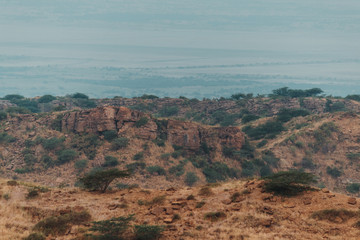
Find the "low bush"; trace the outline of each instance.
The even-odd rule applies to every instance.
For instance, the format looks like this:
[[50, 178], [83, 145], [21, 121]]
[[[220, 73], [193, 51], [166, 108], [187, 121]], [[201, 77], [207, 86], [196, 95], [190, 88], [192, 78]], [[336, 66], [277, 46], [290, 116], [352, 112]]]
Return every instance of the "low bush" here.
[[74, 160], [78, 155], [78, 154], [75, 150], [69, 149], [64, 149], [66, 150], [59, 151], [57, 154], [57, 158], [56, 163], [57, 165], [61, 165], [69, 162]]
[[31, 234], [23, 239], [24, 240], [46, 240], [46, 236], [44, 234], [40, 233], [31, 233]]
[[360, 189], [360, 184], [358, 183], [353, 183], [349, 185], [346, 187], [346, 189], [347, 191], [354, 194], [357, 193], [359, 193]]
[[123, 148], [126, 148], [129, 144], [129, 139], [125, 137], [119, 137], [121, 138], [117, 138], [112, 141], [111, 149], [115, 151], [119, 150]]
[[88, 162], [88, 160], [84, 159], [76, 161], [74, 165], [75, 169], [77, 169], [79, 172], [84, 170], [87, 166]]
[[165, 117], [169, 117], [175, 115], [179, 112], [179, 108], [176, 106], [164, 106], [161, 110], [160, 108], [159, 114], [160, 112], [160, 116]]
[[242, 121], [243, 124], [245, 124], [249, 122], [254, 121], [260, 118], [259, 116], [251, 114], [247, 114], [243, 116], [241, 121]]
[[291, 120], [292, 118], [302, 116], [306, 116], [310, 114], [309, 111], [308, 111], [304, 109], [281, 109], [277, 115], [277, 120], [281, 122], [287, 122]]
[[283, 126], [282, 122], [276, 121], [269, 121], [264, 124], [262, 124], [256, 127], [248, 126], [243, 128], [242, 130], [251, 138], [255, 140], [258, 140], [264, 138], [273, 138], [280, 133], [285, 130], [284, 126]]
[[40, 142], [45, 150], [50, 150], [61, 149], [65, 146], [64, 145], [65, 138], [58, 138], [54, 137], [52, 138], [46, 139], [42, 138]]
[[188, 172], [185, 177], [185, 184], [188, 186], [193, 186], [199, 179], [195, 173], [193, 172]]
[[135, 237], [136, 240], [156, 240], [160, 238], [162, 234], [162, 232], [166, 229], [162, 226], [154, 225], [135, 225], [134, 229]]
[[135, 127], [139, 128], [147, 124], [149, 120], [147, 117], [142, 117], [136, 122], [135, 123]]
[[95, 222], [92, 222], [92, 227], [89, 229], [90, 231], [100, 233], [96, 235], [91, 234], [89, 235], [92, 239], [103, 240], [112, 240], [123, 239], [124, 236], [123, 236], [126, 231], [130, 226], [130, 222], [134, 219], [134, 215], [130, 215], [127, 217], [122, 217], [112, 218], [108, 220], [99, 221]]
[[48, 103], [54, 101], [52, 100], [57, 100], [55, 99], [57, 98], [51, 95], [44, 95], [42, 96], [38, 99], [39, 104], [40, 103]]
[[179, 163], [179, 164], [170, 168], [169, 169], [169, 173], [175, 175], [179, 177], [180, 176], [184, 174], [184, 163]]
[[50, 234], [54, 236], [63, 235], [71, 228], [71, 225], [79, 225], [87, 222], [91, 219], [91, 215], [88, 212], [85, 211], [81, 212], [72, 212], [59, 216], [55, 216], [49, 217], [39, 222], [34, 226], [34, 230], [37, 231], [41, 232], [46, 236], [50, 235]]
[[359, 212], [352, 211], [344, 209], [326, 209], [318, 211], [317, 211], [312, 214], [311, 217], [318, 220], [325, 220], [336, 223], [339, 223], [339, 220], [341, 220], [340, 224], [341, 223], [345, 222], [352, 218], [359, 217]]
[[133, 157], [133, 160], [139, 161], [137, 160], [143, 160], [144, 158], [144, 152], [138, 152], [140, 153], [136, 153]]
[[214, 222], [226, 217], [226, 214], [223, 212], [209, 212], [205, 214], [204, 217], [204, 218], [213, 222]]
[[119, 162], [117, 158], [113, 156], [108, 155], [106, 156], [105, 157], [105, 161], [102, 165], [102, 167], [115, 167], [120, 164], [119, 163]]
[[337, 178], [341, 176], [342, 174], [342, 172], [338, 169], [336, 167], [332, 167], [328, 166], [326, 170], [327, 174], [328, 174], [333, 178]]
[[0, 121], [7, 119], [7, 113], [4, 111], [0, 111]]
[[223, 181], [229, 178], [238, 178], [240, 174], [239, 175], [239, 171], [232, 168], [229, 168], [225, 163], [217, 162], [216, 162], [211, 165], [206, 166], [203, 170], [203, 174], [205, 175], [206, 179], [209, 183], [211, 183], [219, 181]]
[[144, 162], [133, 162], [135, 163], [127, 164], [126, 166], [127, 170], [130, 170], [128, 171], [133, 172], [139, 169], [145, 169], [146, 167], [146, 163]]
[[109, 130], [102, 132], [103, 135], [105, 140], [109, 141], [110, 142], [115, 139], [116, 139], [118, 135], [116, 131], [114, 130]]
[[265, 182], [263, 188], [267, 192], [272, 192], [277, 195], [288, 196], [293, 196], [298, 195], [305, 191], [314, 189], [308, 184], [316, 183], [315, 176], [309, 173], [302, 172], [294, 170], [290, 170], [292, 171], [279, 172], [264, 178]]
[[161, 175], [166, 175], [166, 173], [165, 169], [157, 165], [153, 165], [155, 166], [150, 166], [145, 169], [151, 174], [154, 175], [154, 174]]

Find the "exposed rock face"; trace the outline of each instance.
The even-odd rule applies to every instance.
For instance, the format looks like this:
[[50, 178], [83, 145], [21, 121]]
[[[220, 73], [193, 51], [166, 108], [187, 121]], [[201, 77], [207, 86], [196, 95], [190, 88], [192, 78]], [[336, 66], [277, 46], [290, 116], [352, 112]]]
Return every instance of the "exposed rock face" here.
[[[237, 127], [217, 127], [219, 128], [203, 127], [193, 122], [185, 122], [174, 120], [167, 120], [163, 121], [163, 128], [156, 123], [161, 121], [152, 118], [150, 115], [123, 107], [111, 107], [107, 106], [89, 110], [85, 110], [67, 113], [63, 118], [62, 123], [62, 130], [77, 133], [90, 133], [99, 134], [105, 131], [112, 130], [116, 131], [121, 135], [125, 135], [136, 136], [143, 139], [152, 140], [165, 133], [170, 144], [181, 146], [188, 150], [197, 150], [205, 143], [210, 146], [215, 147], [220, 144], [229, 146], [240, 149], [244, 141], [244, 134]], [[148, 122], [144, 125], [136, 128], [135, 123], [144, 117], [148, 118]]]
[[15, 105], [11, 103], [9, 102], [11, 101], [5, 100], [0, 100], [0, 110], [4, 110], [10, 107], [14, 107]]

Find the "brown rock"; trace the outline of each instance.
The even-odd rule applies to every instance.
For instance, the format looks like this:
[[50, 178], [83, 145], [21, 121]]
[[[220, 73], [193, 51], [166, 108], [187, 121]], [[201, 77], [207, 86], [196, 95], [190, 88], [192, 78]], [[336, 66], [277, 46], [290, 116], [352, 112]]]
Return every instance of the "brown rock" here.
[[293, 203], [288, 203], [282, 206], [285, 208], [295, 208], [296, 205]]
[[270, 227], [271, 226], [273, 221], [271, 220], [273, 219], [263, 219], [259, 221], [259, 225], [260, 225], [264, 227]]
[[156, 216], [159, 216], [164, 213], [164, 208], [162, 207], [156, 207], [152, 209], [151, 209], [150, 213]]
[[327, 195], [328, 198], [332, 198], [335, 197], [335, 194], [331, 194]]
[[322, 191], [324, 193], [329, 193], [329, 190], [327, 188], [323, 188]]
[[307, 198], [303, 200], [304, 205], [310, 205], [311, 203], [311, 199], [309, 198]]
[[348, 199], [347, 203], [352, 205], [356, 205], [357, 203], [357, 202], [356, 198], [352, 197], [348, 198]]
[[224, 199], [226, 200], [222, 200], [221, 202], [226, 205], [228, 205], [232, 203], [232, 200], [230, 199]]
[[172, 223], [173, 222], [173, 218], [167, 218], [163, 220], [165, 221], [164, 222], [168, 224]]
[[171, 207], [166, 207], [165, 210], [167, 215], [172, 215], [174, 211], [173, 210]]

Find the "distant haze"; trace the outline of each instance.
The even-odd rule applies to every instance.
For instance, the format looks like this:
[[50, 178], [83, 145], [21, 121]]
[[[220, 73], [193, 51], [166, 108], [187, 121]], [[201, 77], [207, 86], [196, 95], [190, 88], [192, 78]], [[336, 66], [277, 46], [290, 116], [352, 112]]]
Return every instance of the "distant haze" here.
[[137, 96], [146, 93], [161, 96], [213, 97], [228, 96], [236, 92], [268, 93], [273, 89], [284, 86], [295, 88], [321, 87], [328, 94], [339, 95], [360, 94], [360, 2], [353, 0], [340, 1], [336, 0], [301, 1], [283, 0], [186, 0], [180, 1], [168, 0], [0, 0], [0, 97], [12, 93], [19, 93], [29, 97], [46, 94], [63, 95], [75, 92], [84, 92], [92, 97]]

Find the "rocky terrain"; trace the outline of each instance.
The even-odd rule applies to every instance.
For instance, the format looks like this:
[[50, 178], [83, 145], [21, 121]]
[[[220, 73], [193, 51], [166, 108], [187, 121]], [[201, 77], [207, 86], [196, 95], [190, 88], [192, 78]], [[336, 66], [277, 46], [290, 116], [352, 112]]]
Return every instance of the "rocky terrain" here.
[[[2, 193], [2, 213], [0, 217], [1, 239], [20, 239], [34, 232], [34, 227], [39, 221], [54, 216], [66, 216], [70, 214], [87, 212], [91, 216], [83, 222], [69, 226], [62, 234], [50, 235], [46, 239], [83, 239], [84, 234], [89, 233], [89, 221], [100, 221], [110, 219], [114, 217], [134, 215], [131, 225], [142, 224], [164, 226], [161, 239], [331, 239], [358, 239], [360, 232], [358, 228], [359, 215], [358, 217], [359, 200], [344, 195], [331, 192], [325, 189], [307, 192], [300, 196], [288, 198], [273, 195], [262, 191], [262, 181], [235, 181], [198, 187], [161, 190], [141, 189], [137, 188], [111, 191], [104, 194], [87, 192], [77, 189], [59, 189], [55, 188], [47, 189], [38, 195], [30, 198], [28, 189], [33, 189], [35, 185], [26, 183], [2, 180], [0, 185]], [[134, 233], [129, 228], [129, 237]]]
[[[356, 197], [360, 195], [360, 129], [359, 104], [355, 100], [331, 98], [307, 97], [303, 98], [254, 98], [235, 100], [224, 99], [210, 100], [141, 98], [127, 99], [119, 98], [99, 100], [56, 98], [47, 103], [37, 103], [42, 111], [30, 113], [37, 109], [26, 100], [1, 100], [0, 123], [0, 165], [2, 177], [13, 180], [2, 180], [1, 189], [4, 214], [0, 216], [2, 227], [0, 239], [20, 239], [34, 232], [36, 223], [52, 216], [59, 217], [79, 214], [84, 218], [60, 234], [50, 234], [46, 239], [85, 239], [94, 221], [108, 220], [113, 217], [134, 215], [131, 219], [132, 225], [150, 224], [163, 227], [162, 239], [358, 239], [358, 205]], [[263, 180], [249, 180], [268, 176], [274, 173], [294, 169], [314, 174], [317, 178], [316, 189], [294, 197], [282, 197], [263, 191]], [[103, 194], [83, 190], [78, 180], [90, 173], [108, 169], [128, 170], [130, 176], [112, 183], [109, 190]], [[126, 233], [130, 240], [137, 230], [130, 227]]]

